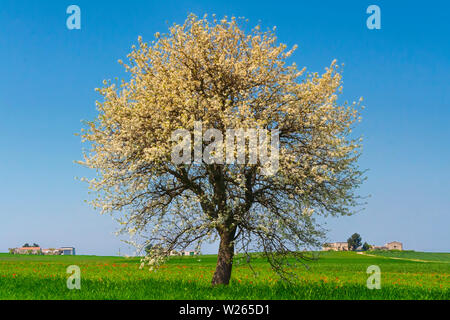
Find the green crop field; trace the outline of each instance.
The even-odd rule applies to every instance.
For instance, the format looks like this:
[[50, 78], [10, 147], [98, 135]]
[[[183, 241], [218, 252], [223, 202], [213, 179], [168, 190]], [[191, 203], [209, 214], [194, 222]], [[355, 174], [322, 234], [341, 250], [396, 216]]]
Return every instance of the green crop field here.
[[[249, 266], [237, 259], [234, 265], [232, 280], [228, 287], [210, 287], [210, 281], [215, 268], [216, 256], [206, 255], [195, 257], [181, 257], [173, 258], [157, 272], [139, 268], [139, 258], [88, 256], [33, 256], [0, 254], [0, 299], [244, 299], [449, 299], [450, 279], [450, 269], [449, 254], [409, 252], [396, 252], [376, 253], [381, 256], [369, 256], [348, 252], [321, 252], [318, 261], [307, 261], [308, 269], [300, 265], [296, 271], [298, 278], [295, 283], [289, 284], [282, 281], [271, 271], [267, 262], [260, 258], [251, 262], [256, 276]], [[81, 290], [69, 290], [66, 285], [67, 277], [66, 268], [71, 265], [78, 265], [81, 270]], [[372, 265], [378, 265], [381, 270], [381, 289], [369, 290], [366, 286], [368, 275], [365, 270]], [[426, 260], [431, 262], [405, 260], [414, 259]]]

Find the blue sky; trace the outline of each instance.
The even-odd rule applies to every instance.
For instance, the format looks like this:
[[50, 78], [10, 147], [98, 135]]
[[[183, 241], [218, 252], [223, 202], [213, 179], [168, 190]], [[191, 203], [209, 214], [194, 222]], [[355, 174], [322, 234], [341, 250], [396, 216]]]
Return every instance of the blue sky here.
[[[117, 226], [110, 216], [101, 216], [83, 201], [88, 198], [86, 185], [74, 179], [91, 173], [73, 163], [81, 157], [82, 144], [75, 134], [81, 130], [81, 119], [92, 119], [96, 116], [95, 101], [100, 98], [94, 90], [104, 79], [127, 76], [116, 60], [124, 59], [140, 34], [146, 40], [151, 40], [155, 32], [164, 32], [172, 22], [182, 23], [188, 13], [244, 16], [249, 19], [249, 27], [260, 22], [263, 27], [277, 26], [278, 40], [289, 45], [299, 44], [299, 48], [293, 58], [299, 66], [321, 73], [334, 58], [344, 65], [344, 99], [355, 100], [362, 96], [366, 107], [358, 130], [365, 138], [361, 167], [369, 169], [368, 178], [360, 193], [371, 195], [365, 210], [357, 215], [328, 220], [329, 240], [344, 241], [354, 232], [360, 233], [365, 241], [380, 245], [393, 240], [401, 241], [406, 249], [450, 252], [450, 150], [450, 44], [449, 3], [445, 1], [371, 1], [178, 1], [16, 1], [2, 0], [0, 4], [0, 190], [0, 252], [27, 242], [37, 242], [43, 247], [74, 246], [80, 254], [115, 255], [120, 248], [122, 253], [132, 253], [131, 249], [114, 236]], [[66, 9], [71, 3], [81, 7], [82, 30], [68, 30], [66, 26]], [[369, 30], [366, 26], [366, 7], [376, 3], [381, 9], [381, 30]], [[204, 252], [214, 252], [214, 245], [205, 247]]]

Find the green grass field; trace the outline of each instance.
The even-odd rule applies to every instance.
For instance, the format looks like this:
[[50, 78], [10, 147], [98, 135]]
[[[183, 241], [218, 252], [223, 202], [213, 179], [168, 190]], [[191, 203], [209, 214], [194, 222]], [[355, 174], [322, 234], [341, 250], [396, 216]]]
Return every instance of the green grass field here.
[[[349, 252], [321, 252], [319, 260], [308, 262], [309, 270], [301, 266], [297, 270], [300, 279], [292, 284], [286, 284], [275, 275], [263, 259], [257, 259], [252, 262], [253, 267], [259, 275], [255, 276], [248, 265], [236, 262], [234, 266], [232, 280], [228, 287], [210, 287], [210, 281], [215, 268], [216, 256], [212, 255], [173, 258], [164, 266], [156, 272], [150, 272], [146, 269], [139, 269], [139, 258], [106, 257], [96, 256], [24, 256], [0, 254], [0, 299], [191, 299], [450, 299], [450, 265], [449, 254], [409, 252], [376, 253], [381, 256], [367, 256]], [[69, 290], [66, 286], [67, 277], [66, 268], [70, 265], [78, 265], [81, 269], [81, 290]], [[369, 290], [366, 286], [368, 275], [366, 271], [369, 265], [378, 265], [381, 270], [381, 289]], [[427, 262], [393, 259], [389, 256], [406, 259], [418, 259], [431, 261]]]
[[445, 262], [450, 263], [450, 253], [430, 253], [426, 252], [404, 251], [375, 251], [370, 253], [378, 256], [390, 258], [396, 258], [412, 260], [419, 260], [429, 262], [427, 261], [441, 262]]

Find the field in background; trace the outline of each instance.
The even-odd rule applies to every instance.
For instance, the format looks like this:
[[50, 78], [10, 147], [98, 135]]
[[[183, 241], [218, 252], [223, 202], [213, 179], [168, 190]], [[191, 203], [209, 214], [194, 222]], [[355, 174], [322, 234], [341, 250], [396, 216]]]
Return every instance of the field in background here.
[[[88, 256], [23, 256], [0, 254], [0, 299], [243, 299], [450, 299], [450, 271], [449, 254], [409, 252], [377, 253], [384, 256], [369, 256], [348, 252], [321, 252], [319, 260], [307, 262], [309, 269], [298, 267], [299, 280], [289, 285], [280, 280], [270, 269], [269, 265], [261, 258], [255, 259], [252, 263], [253, 268], [257, 273], [256, 277], [244, 261], [236, 260], [233, 270], [232, 280], [229, 287], [211, 287], [210, 283], [216, 261], [216, 255], [206, 255], [195, 257], [181, 257], [173, 258], [157, 272], [150, 272], [146, 269], [139, 269], [139, 258]], [[81, 290], [69, 290], [66, 286], [67, 277], [66, 268], [71, 265], [78, 265], [81, 269]], [[378, 265], [381, 270], [381, 290], [370, 290], [365, 286], [369, 275], [365, 272], [370, 265]], [[408, 255], [407, 258], [426, 260], [434, 262], [422, 262], [387, 258], [388, 254]]]
[[430, 253], [426, 252], [404, 251], [371, 251], [370, 254], [372, 254], [389, 258], [396, 258], [412, 260], [430, 261], [441, 262], [445, 262], [450, 263], [450, 253]]

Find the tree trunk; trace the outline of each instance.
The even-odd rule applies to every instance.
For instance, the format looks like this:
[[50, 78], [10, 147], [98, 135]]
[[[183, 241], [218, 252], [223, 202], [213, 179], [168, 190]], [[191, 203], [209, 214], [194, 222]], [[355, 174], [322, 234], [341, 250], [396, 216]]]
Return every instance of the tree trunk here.
[[220, 244], [218, 254], [218, 258], [215, 272], [213, 276], [212, 283], [213, 286], [223, 284], [228, 286], [231, 275], [233, 262], [234, 250], [234, 245], [233, 238], [235, 232], [225, 231], [220, 233]]

